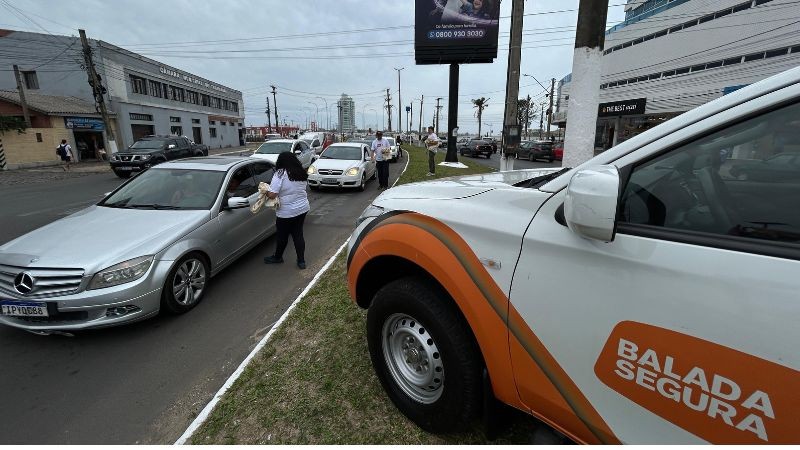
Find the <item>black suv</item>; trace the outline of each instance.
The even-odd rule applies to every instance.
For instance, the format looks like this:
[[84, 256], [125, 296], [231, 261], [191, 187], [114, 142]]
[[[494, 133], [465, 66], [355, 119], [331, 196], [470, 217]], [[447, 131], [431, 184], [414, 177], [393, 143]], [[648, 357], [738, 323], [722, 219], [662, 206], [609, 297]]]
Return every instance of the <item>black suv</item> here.
[[185, 137], [175, 136], [147, 136], [133, 143], [127, 150], [118, 152], [110, 158], [110, 164], [113, 171], [119, 178], [129, 178], [133, 172], [139, 172], [163, 162], [176, 159], [199, 156], [207, 156], [207, 147], [195, 145]]
[[481, 139], [472, 139], [464, 143], [459, 145], [458, 151], [461, 156], [467, 155], [473, 157], [477, 157], [481, 155], [485, 156], [486, 158], [490, 158], [494, 151], [492, 144], [488, 141]]
[[516, 157], [519, 159], [527, 159], [530, 161], [534, 161], [537, 159], [545, 159], [549, 162], [553, 162], [555, 158], [554, 154], [553, 143], [549, 141], [523, 141], [516, 152]]

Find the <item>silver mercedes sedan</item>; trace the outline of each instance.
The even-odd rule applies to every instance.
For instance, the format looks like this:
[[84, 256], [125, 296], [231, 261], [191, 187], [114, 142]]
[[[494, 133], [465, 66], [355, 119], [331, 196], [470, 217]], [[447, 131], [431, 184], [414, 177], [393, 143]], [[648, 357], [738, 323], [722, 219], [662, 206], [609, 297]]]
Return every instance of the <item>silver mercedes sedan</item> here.
[[[0, 323], [42, 334], [118, 325], [151, 317], [162, 311], [177, 314], [187, 312], [202, 300], [210, 278], [275, 231], [275, 212], [267, 207], [253, 215], [248, 206], [258, 198], [257, 183], [271, 181], [275, 166], [269, 162], [239, 157], [202, 157], [163, 163], [144, 172], [122, 185], [97, 204], [38, 229], [0, 246]], [[90, 232], [110, 228], [114, 233]]]

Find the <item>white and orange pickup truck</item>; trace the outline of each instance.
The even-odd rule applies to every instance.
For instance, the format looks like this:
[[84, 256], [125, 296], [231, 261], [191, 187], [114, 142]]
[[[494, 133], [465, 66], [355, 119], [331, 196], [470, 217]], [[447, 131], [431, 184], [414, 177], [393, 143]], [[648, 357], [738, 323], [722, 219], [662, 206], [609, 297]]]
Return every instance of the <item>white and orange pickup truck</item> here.
[[[486, 395], [542, 419], [578, 443], [693, 443], [780, 444], [800, 442], [800, 163], [800, 67], [727, 95], [649, 130], [575, 168], [516, 171], [462, 177], [401, 186], [384, 192], [364, 212], [348, 246], [348, 286], [356, 305], [367, 309], [368, 344], [374, 369], [394, 404], [422, 428], [439, 433], [469, 428], [482, 411]], [[757, 167], [763, 176], [749, 178], [739, 166]]]

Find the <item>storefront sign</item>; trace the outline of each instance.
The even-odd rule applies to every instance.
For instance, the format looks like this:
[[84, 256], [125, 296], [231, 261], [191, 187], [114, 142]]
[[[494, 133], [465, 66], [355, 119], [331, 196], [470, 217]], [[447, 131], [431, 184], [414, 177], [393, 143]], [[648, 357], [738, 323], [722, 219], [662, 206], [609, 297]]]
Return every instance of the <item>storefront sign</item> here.
[[190, 75], [183, 74], [175, 70], [164, 67], [160, 67], [159, 72], [164, 75], [170, 76], [184, 81], [190, 83], [217, 91], [223, 93], [227, 93], [227, 89], [213, 84], [201, 79], [199, 79]]
[[603, 103], [599, 105], [599, 110], [598, 117], [611, 117], [631, 115], [639, 115], [645, 113], [646, 103], [646, 98], [635, 99], [622, 101]]
[[415, 0], [415, 55], [417, 64], [440, 64], [491, 63], [497, 55], [500, 0]]
[[98, 118], [78, 117], [64, 117], [65, 124], [66, 128], [71, 129], [80, 130], [84, 130], [105, 131], [105, 125], [102, 119]]

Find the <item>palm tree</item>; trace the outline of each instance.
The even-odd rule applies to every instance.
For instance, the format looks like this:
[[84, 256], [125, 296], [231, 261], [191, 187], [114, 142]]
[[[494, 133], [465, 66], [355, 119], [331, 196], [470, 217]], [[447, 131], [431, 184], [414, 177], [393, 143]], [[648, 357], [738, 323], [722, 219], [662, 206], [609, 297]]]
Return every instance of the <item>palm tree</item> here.
[[488, 106], [488, 98], [482, 97], [477, 99], [472, 99], [472, 102], [477, 110], [475, 114], [477, 118], [478, 122], [478, 137], [481, 137], [482, 113], [484, 109]]

